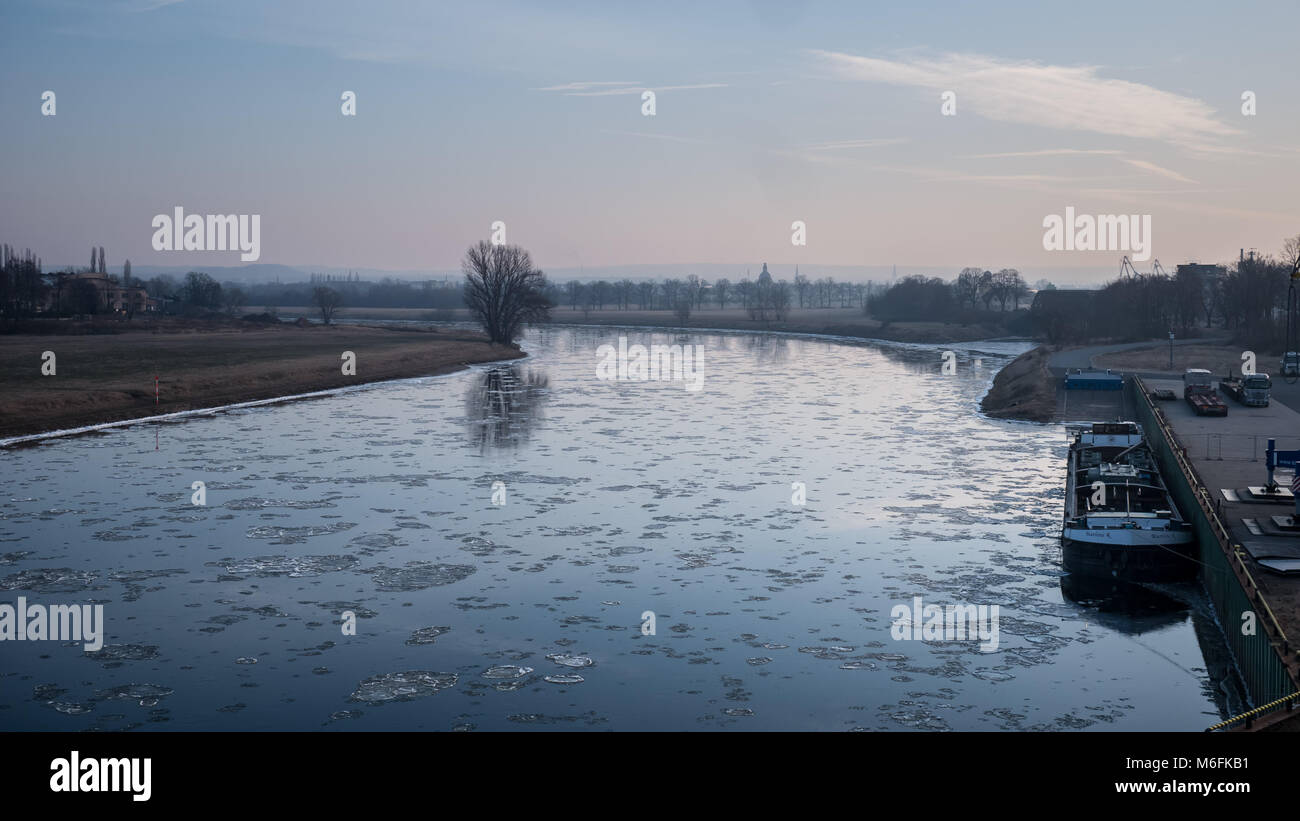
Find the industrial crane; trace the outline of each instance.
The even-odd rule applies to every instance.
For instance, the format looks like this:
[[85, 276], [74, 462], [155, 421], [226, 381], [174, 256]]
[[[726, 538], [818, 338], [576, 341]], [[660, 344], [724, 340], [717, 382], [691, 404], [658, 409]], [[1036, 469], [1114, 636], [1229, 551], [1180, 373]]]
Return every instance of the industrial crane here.
[[1300, 254], [1298, 254], [1291, 273], [1286, 307], [1287, 313], [1287, 322], [1282, 364], [1282, 376], [1290, 384], [1295, 383], [1300, 377], [1300, 315]]

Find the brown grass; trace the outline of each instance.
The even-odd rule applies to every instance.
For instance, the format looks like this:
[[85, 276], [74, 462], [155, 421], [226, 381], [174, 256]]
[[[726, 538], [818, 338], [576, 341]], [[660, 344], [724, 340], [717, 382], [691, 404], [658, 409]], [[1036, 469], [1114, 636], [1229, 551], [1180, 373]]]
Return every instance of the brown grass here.
[[[469, 364], [522, 357], [518, 348], [490, 344], [479, 334], [458, 330], [392, 329], [380, 327], [287, 325], [249, 329], [196, 323], [185, 332], [158, 334], [139, 331], [108, 335], [52, 336], [15, 335], [0, 337], [0, 377], [5, 387], [0, 402], [0, 438], [309, 392], [370, 382], [446, 373]], [[52, 376], [41, 375], [42, 351], [55, 352], [58, 372]], [[341, 369], [343, 351], [356, 353], [356, 376], [343, 376]], [[159, 379], [159, 401], [155, 407], [155, 374]]]
[[[791, 309], [783, 322], [750, 320], [747, 310], [740, 308], [717, 309], [709, 308], [693, 312], [684, 326], [679, 324], [673, 312], [666, 310], [651, 311], [606, 309], [587, 312], [560, 306], [551, 311], [554, 323], [599, 326], [622, 325], [644, 327], [713, 329], [821, 334], [917, 343], [963, 342], [1007, 336], [1007, 331], [1000, 326], [935, 322], [896, 322], [885, 325], [878, 320], [864, 316], [860, 308]], [[392, 308], [346, 308], [339, 313], [341, 318], [388, 320], [444, 320], [469, 321], [469, 312], [464, 309]], [[307, 307], [280, 307], [282, 316], [304, 315], [314, 316], [316, 311]]]
[[1021, 355], [1004, 367], [995, 377], [992, 387], [981, 403], [981, 409], [991, 417], [1020, 419], [1043, 422], [1054, 420], [1057, 410], [1055, 380], [1047, 368], [1048, 352], [1046, 346], [1039, 346]]
[[[1169, 347], [1158, 343], [1157, 347], [1104, 354], [1094, 358], [1094, 365], [1099, 368], [1108, 368], [1127, 371], [1183, 373], [1187, 368], [1204, 368], [1217, 375], [1240, 374], [1243, 361], [1241, 357], [1243, 349], [1240, 345], [1222, 344], [1194, 344], [1174, 347], [1174, 371], [1169, 371]], [[1280, 358], [1276, 355], [1266, 355], [1257, 351], [1256, 371], [1277, 374]]]
[[833, 335], [918, 343], [962, 342], [1007, 335], [1004, 329], [980, 325], [947, 324], [940, 322], [897, 322], [886, 325], [877, 320], [864, 316], [860, 308], [792, 309], [783, 321], [764, 322], [750, 319], [747, 311], [737, 308], [723, 310], [707, 309], [693, 312], [684, 327], [679, 325], [671, 311], [610, 310], [585, 312], [564, 308], [552, 310], [552, 321], [559, 323], [704, 328], [739, 330], [760, 330]]

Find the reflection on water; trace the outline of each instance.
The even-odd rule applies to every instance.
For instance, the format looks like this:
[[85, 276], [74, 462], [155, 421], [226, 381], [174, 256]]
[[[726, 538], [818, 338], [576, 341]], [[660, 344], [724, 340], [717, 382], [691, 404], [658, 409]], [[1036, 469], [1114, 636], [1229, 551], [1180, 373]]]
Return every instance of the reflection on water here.
[[[1200, 649], [1214, 644], [1214, 623], [1193, 589], [1174, 595], [1184, 612], [1105, 612], [1062, 595], [1059, 539], [1066, 444], [1060, 428], [985, 419], [976, 410], [995, 369], [1024, 346], [888, 346], [763, 335], [545, 328], [529, 333], [527, 363], [394, 383], [306, 402], [246, 409], [169, 424], [156, 452], [153, 426], [141, 425], [0, 453], [0, 602], [103, 603], [107, 625], [104, 650], [94, 655], [62, 642], [0, 642], [0, 729], [790, 729], [865, 730], [1200, 729], [1218, 720], [1225, 663]], [[680, 383], [597, 380], [597, 349], [621, 335], [631, 343], [704, 345], [704, 389], [687, 392]], [[997, 652], [982, 653], [974, 641], [895, 640], [890, 609], [916, 597], [930, 604], [1000, 606]], [[940, 375], [941, 349], [957, 352], [957, 374]], [[194, 481], [206, 482], [206, 505], [193, 504]]]
[[467, 430], [471, 441], [476, 444], [481, 452], [489, 448], [516, 446], [527, 441], [530, 429], [541, 421], [544, 402], [548, 394], [548, 379], [544, 373], [514, 365], [490, 367], [484, 370], [466, 392], [466, 416]]
[[735, 337], [753, 357], [756, 365], [763, 367], [770, 367], [782, 365], [786, 362], [790, 341], [788, 337], [771, 334], [753, 334]]
[[1182, 621], [1188, 612], [1188, 605], [1150, 587], [1100, 578], [1067, 574], [1061, 577], [1061, 592], [1067, 600], [1102, 614], [1116, 614], [1126, 617], [1107, 620], [1113, 628], [1126, 632], [1139, 633], [1148, 631], [1154, 626], [1165, 626]]

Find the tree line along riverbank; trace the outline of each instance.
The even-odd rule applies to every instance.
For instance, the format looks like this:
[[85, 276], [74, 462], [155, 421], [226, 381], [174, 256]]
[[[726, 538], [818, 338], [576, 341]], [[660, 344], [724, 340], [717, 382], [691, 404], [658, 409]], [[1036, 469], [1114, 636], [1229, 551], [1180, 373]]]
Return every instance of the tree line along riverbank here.
[[[168, 319], [132, 322], [40, 323], [39, 333], [6, 334], [0, 347], [0, 369], [7, 388], [0, 400], [0, 439], [339, 388], [371, 382], [447, 373], [472, 364], [524, 357], [518, 346], [491, 345], [483, 334], [459, 328], [404, 325], [323, 325], [303, 322]], [[854, 311], [803, 311], [784, 322], [753, 323], [743, 311], [705, 312], [692, 317], [691, 325], [727, 330], [805, 333], [919, 343], [966, 342], [990, 337], [989, 328], [938, 323], [895, 323], [884, 327]], [[1049, 421], [1056, 407], [1051, 376], [1046, 370], [1046, 355], [1034, 350], [1008, 364], [998, 375], [982, 406], [989, 416]], [[553, 315], [554, 323], [674, 329], [662, 312], [608, 311], [588, 314], [558, 310]], [[427, 320], [422, 310], [384, 309], [377, 314], [360, 310], [340, 319]], [[355, 371], [344, 374], [342, 355], [346, 350], [356, 354]], [[159, 377], [156, 404], [154, 377]]]

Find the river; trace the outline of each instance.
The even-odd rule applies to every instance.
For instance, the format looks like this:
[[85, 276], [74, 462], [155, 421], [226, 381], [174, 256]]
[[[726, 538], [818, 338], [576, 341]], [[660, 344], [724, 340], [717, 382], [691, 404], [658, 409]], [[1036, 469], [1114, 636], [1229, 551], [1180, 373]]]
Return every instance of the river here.
[[[103, 604], [106, 647], [91, 654], [78, 642], [7, 641], [0, 645], [0, 729], [367, 729], [1200, 730], [1223, 712], [1223, 672], [1210, 663], [1218, 630], [1195, 586], [1166, 589], [1156, 603], [1075, 602], [1062, 592], [1059, 535], [1067, 442], [1062, 427], [986, 419], [977, 409], [995, 370], [1026, 347], [1016, 343], [954, 344], [956, 374], [942, 373], [942, 348], [768, 335], [554, 327], [527, 333], [528, 360], [432, 378], [385, 383], [321, 398], [107, 430], [0, 451], [0, 602]], [[679, 381], [598, 380], [598, 346], [640, 343], [703, 345], [700, 390]], [[977, 641], [895, 639], [893, 608], [925, 603], [999, 606], [997, 649], [986, 653]]]

